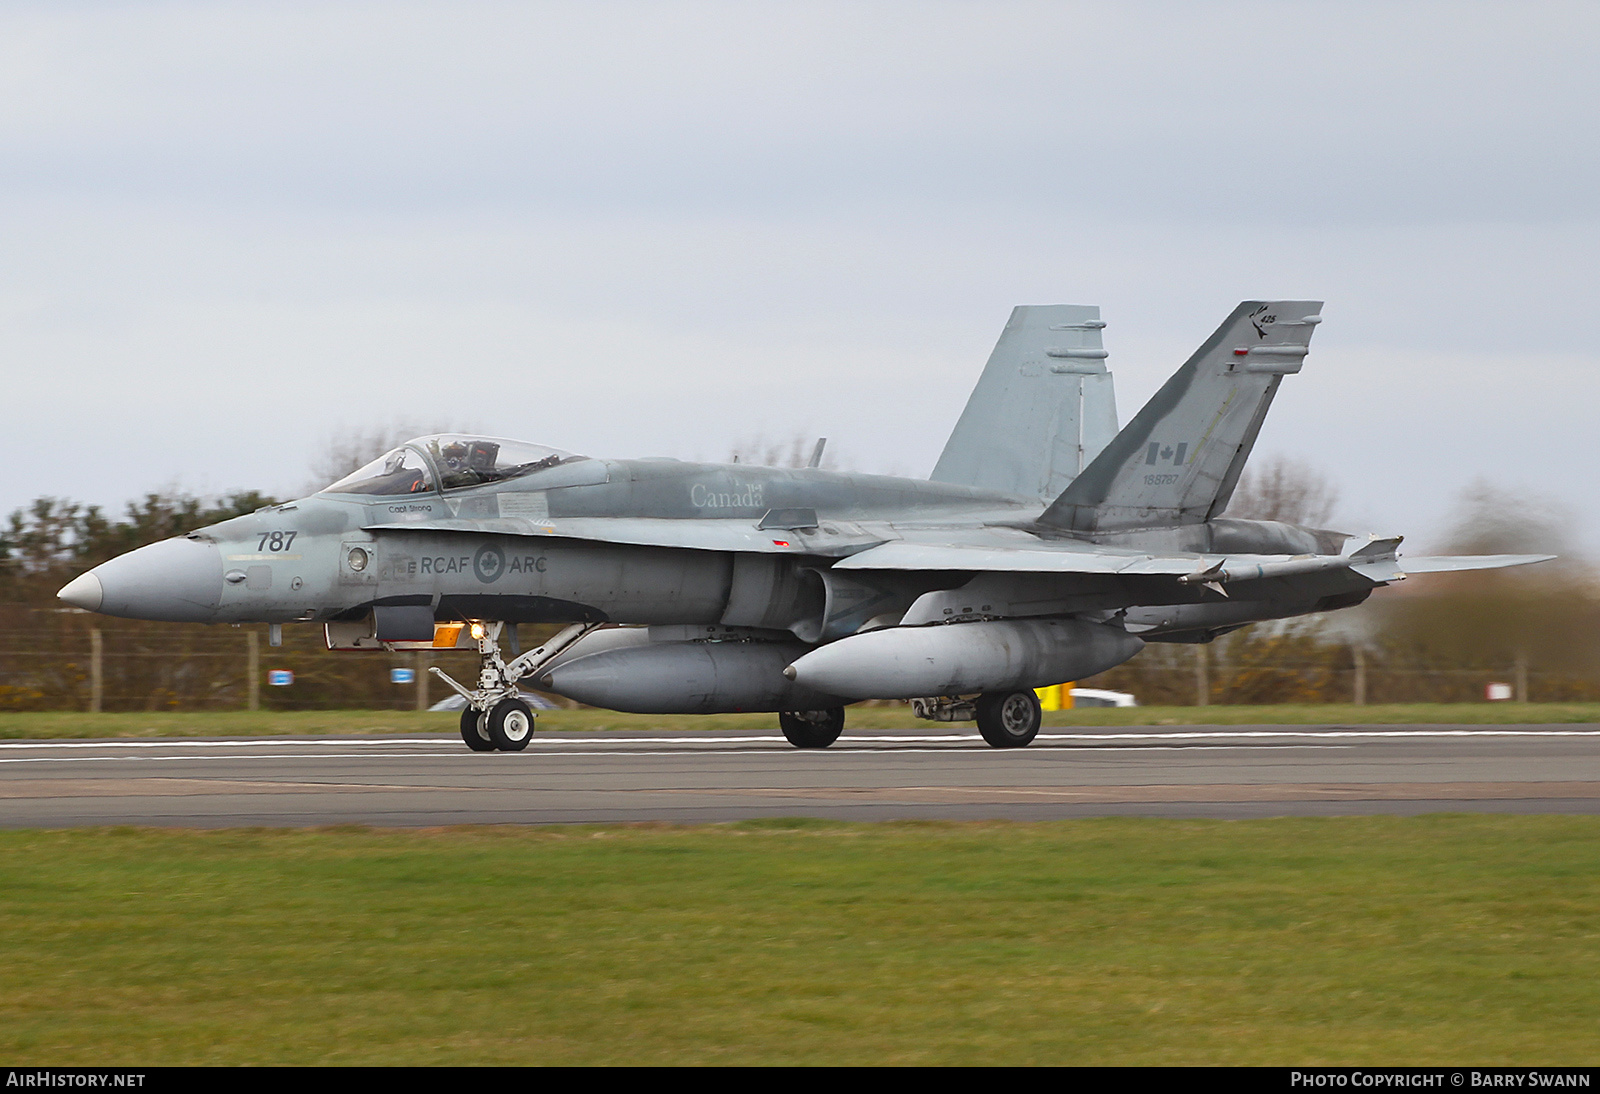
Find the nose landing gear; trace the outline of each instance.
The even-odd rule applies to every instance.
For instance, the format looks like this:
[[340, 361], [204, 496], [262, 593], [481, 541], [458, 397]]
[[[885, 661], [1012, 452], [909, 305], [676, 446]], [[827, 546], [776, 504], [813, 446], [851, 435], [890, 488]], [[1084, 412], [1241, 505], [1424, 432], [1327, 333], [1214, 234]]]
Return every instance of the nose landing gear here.
[[520, 751], [526, 748], [532, 736], [535, 716], [528, 704], [519, 697], [517, 681], [534, 674], [580, 639], [597, 628], [599, 624], [573, 624], [560, 632], [549, 642], [506, 663], [502, 658], [498, 640], [503, 628], [503, 622], [473, 622], [472, 627], [480, 652], [479, 687], [469, 690], [436, 666], [429, 669], [464, 698], [468, 705], [461, 715], [460, 730], [463, 741], [472, 751]]
[[497, 703], [488, 713], [485, 718], [487, 734], [497, 749], [504, 751], [520, 751], [526, 748], [531, 738], [534, 725], [534, 715], [528, 704], [519, 698], [506, 698]]
[[479, 752], [493, 751], [497, 747], [489, 737], [485, 725], [486, 714], [468, 706], [462, 711], [460, 721], [460, 730], [463, 741], [471, 750]]

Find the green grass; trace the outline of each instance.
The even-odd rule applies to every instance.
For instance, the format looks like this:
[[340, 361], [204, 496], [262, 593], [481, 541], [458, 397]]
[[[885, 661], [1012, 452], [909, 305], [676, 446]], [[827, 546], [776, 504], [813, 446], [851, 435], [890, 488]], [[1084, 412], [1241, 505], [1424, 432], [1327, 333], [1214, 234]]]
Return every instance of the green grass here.
[[[458, 714], [406, 711], [323, 710], [310, 711], [102, 713], [38, 712], [0, 714], [0, 739], [263, 735], [378, 734], [457, 731]], [[1046, 727], [1147, 725], [1338, 724], [1464, 723], [1471, 724], [1600, 723], [1600, 703], [1482, 703], [1455, 704], [1311, 705], [1103, 708], [1046, 713]], [[537, 725], [543, 731], [577, 731], [598, 729], [776, 731], [774, 714], [691, 715], [634, 715], [598, 710], [541, 711]], [[852, 706], [847, 716], [847, 728], [949, 728], [913, 718], [905, 705]], [[956, 723], [956, 728], [972, 729], [970, 723]]]
[[0, 832], [0, 1055], [15, 1065], [704, 1063], [1584, 1064], [1600, 1056], [1600, 817], [1442, 815], [1220, 822], [1111, 819], [1035, 824], [759, 822], [720, 826], [186, 832], [130, 829]]

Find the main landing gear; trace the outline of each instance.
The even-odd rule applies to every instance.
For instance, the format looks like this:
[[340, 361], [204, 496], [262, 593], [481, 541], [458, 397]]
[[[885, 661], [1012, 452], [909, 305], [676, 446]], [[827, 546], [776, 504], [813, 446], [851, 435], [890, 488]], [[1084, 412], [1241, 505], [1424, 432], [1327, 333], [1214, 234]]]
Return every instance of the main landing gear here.
[[996, 748], [1021, 748], [1032, 742], [1039, 730], [1042, 719], [1041, 705], [1036, 693], [1029, 689], [1020, 691], [984, 693], [976, 701], [976, 719], [980, 734], [989, 745]]
[[844, 726], [845, 712], [843, 706], [821, 710], [779, 712], [780, 725], [785, 737], [794, 747], [804, 749], [816, 749], [827, 748], [837, 740]]
[[1030, 689], [1014, 691], [983, 693], [972, 699], [946, 696], [912, 699], [912, 707], [915, 717], [936, 721], [950, 722], [976, 720], [981, 737], [993, 748], [1022, 748], [1034, 740], [1041, 726], [1042, 710], [1037, 695]]
[[516, 681], [534, 674], [580, 639], [597, 628], [600, 624], [574, 624], [559, 632], [550, 642], [507, 663], [502, 658], [498, 641], [503, 629], [502, 622], [472, 622], [472, 634], [478, 643], [480, 656], [479, 687], [467, 689], [436, 666], [429, 670], [466, 699], [468, 705], [461, 713], [460, 730], [464, 744], [473, 751], [522, 751], [532, 738], [535, 716], [528, 704], [519, 697]]

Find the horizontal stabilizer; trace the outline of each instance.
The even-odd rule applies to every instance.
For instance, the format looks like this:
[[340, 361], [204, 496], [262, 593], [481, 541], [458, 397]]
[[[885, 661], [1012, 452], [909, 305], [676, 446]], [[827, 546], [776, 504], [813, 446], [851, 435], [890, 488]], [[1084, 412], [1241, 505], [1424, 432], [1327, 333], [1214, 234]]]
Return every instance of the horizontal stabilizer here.
[[1400, 568], [1408, 574], [1467, 571], [1503, 568], [1527, 565], [1552, 560], [1559, 556], [1545, 554], [1529, 555], [1502, 555], [1439, 556], [1408, 558], [1401, 561]]

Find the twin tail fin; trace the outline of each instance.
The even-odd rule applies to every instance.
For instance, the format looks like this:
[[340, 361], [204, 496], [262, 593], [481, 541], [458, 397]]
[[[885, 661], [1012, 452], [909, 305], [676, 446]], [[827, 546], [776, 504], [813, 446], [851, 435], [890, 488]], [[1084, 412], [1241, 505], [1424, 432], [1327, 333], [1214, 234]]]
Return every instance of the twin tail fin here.
[[1203, 523], [1221, 514], [1226, 508], [1282, 378], [1300, 371], [1315, 325], [1320, 322], [1320, 301], [1247, 301], [1241, 304], [1043, 513], [1039, 523], [1083, 535]]
[[1016, 306], [930, 478], [934, 481], [1053, 499], [1099, 454], [1117, 432], [1117, 420], [1111, 375], [1106, 369], [1099, 307], [1076, 305]]

